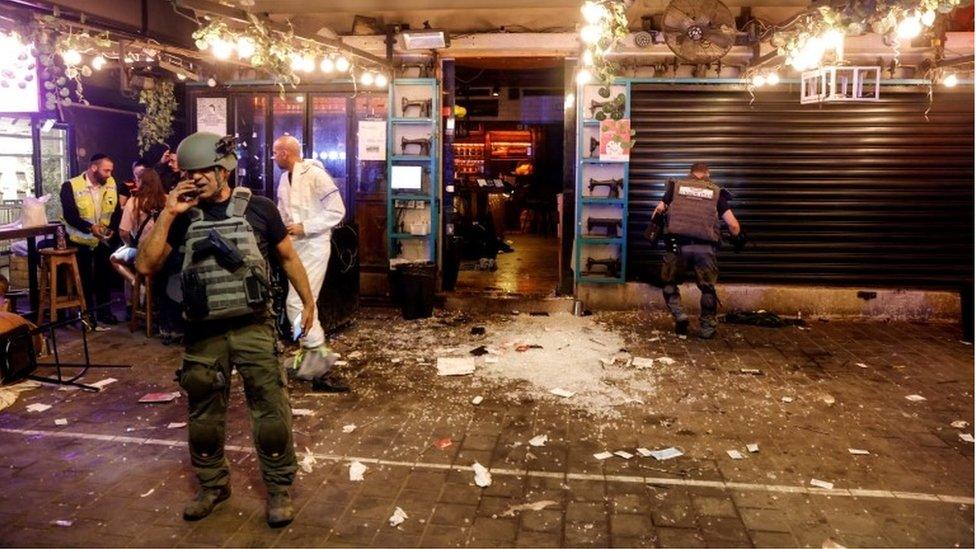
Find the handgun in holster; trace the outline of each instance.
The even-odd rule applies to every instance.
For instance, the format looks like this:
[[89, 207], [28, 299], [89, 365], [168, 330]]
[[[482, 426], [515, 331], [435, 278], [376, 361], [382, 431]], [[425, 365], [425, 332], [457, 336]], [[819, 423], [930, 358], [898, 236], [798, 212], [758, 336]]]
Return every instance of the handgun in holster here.
[[216, 262], [229, 271], [234, 272], [246, 263], [239, 249], [231, 242], [227, 240], [215, 230], [211, 229], [208, 233], [207, 238], [199, 240], [193, 244], [192, 248], [193, 258], [194, 262], [198, 261], [201, 257], [211, 253], [215, 255]]
[[655, 212], [652, 216], [650, 223], [645, 231], [644, 236], [647, 240], [651, 242], [652, 246], [656, 246], [660, 240], [664, 233], [665, 225], [665, 214], [663, 213]]

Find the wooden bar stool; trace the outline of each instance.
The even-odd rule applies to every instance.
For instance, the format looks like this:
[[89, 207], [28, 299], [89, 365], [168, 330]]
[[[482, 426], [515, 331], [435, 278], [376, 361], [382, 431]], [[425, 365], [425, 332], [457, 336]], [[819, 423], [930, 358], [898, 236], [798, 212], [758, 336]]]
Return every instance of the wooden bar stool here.
[[[144, 319], [145, 323], [146, 337], [152, 337], [152, 329], [154, 308], [153, 299], [153, 275], [145, 276], [141, 274], [137, 276], [132, 288], [130, 299], [130, 318], [129, 325], [130, 333], [137, 329], [137, 324], [139, 319]], [[139, 299], [143, 288], [145, 292], [145, 297], [144, 301]]]
[[[64, 309], [79, 308], [82, 312], [87, 310], [79, 268], [76, 257], [76, 249], [71, 247], [62, 250], [49, 248], [39, 250], [42, 258], [40, 267], [41, 275], [39, 280], [40, 300], [38, 315], [38, 324], [44, 324], [44, 312], [48, 312], [50, 322], [57, 321], [58, 311]], [[58, 294], [58, 271], [65, 271], [65, 294]]]

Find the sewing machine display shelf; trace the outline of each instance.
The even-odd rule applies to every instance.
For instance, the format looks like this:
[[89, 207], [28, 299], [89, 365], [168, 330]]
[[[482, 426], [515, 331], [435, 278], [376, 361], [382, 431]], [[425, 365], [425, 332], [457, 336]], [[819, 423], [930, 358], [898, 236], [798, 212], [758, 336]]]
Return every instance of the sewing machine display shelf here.
[[428, 117], [423, 118], [413, 117], [398, 117], [390, 119], [393, 124], [420, 125], [429, 125], [433, 124], [434, 120]]
[[580, 199], [584, 205], [623, 205], [625, 202], [625, 200], [621, 198], [615, 198], [597, 197], [585, 196]]

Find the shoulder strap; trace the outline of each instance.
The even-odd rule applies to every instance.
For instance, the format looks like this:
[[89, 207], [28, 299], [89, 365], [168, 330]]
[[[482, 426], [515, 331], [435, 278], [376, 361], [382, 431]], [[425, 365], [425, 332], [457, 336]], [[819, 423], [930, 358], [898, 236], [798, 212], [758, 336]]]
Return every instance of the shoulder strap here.
[[148, 224], [150, 220], [154, 220], [158, 217], [159, 213], [158, 211], [153, 211], [146, 215], [146, 217], [141, 223], [133, 238], [133, 242], [138, 243], [145, 228]]
[[247, 206], [252, 195], [251, 191], [246, 187], [236, 187], [232, 193], [230, 206], [228, 206], [227, 213], [228, 217], [244, 217]]
[[187, 211], [190, 217], [191, 223], [201, 221], [205, 218], [203, 212], [199, 207], [194, 207]]

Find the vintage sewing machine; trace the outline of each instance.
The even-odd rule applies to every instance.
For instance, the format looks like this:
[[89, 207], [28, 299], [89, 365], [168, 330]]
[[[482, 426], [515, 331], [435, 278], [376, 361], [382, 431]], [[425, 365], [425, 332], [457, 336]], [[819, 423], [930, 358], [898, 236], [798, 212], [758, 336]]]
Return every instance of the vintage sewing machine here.
[[407, 154], [406, 149], [410, 146], [419, 146], [419, 154], [422, 156], [429, 156], [431, 151], [431, 138], [427, 137], [410, 139], [406, 137], [401, 137], [401, 154]]
[[618, 218], [591, 218], [587, 218], [587, 233], [592, 235], [594, 228], [603, 228], [607, 237], [619, 237], [619, 230], [623, 225], [622, 220]]
[[432, 99], [411, 100], [405, 97], [401, 98], [402, 116], [406, 116], [408, 109], [416, 108], [419, 111], [418, 118], [429, 118], [431, 115]]
[[616, 179], [614, 178], [603, 180], [598, 180], [590, 178], [588, 182], [589, 193], [592, 195], [595, 189], [599, 187], [608, 187], [608, 197], [615, 198], [620, 198], [620, 191], [623, 185], [623, 178]]
[[[621, 270], [621, 262], [619, 258], [614, 258], [596, 259], [592, 257], [586, 257], [586, 270], [585, 275], [600, 274], [604, 274], [609, 277], [619, 277]], [[603, 266], [603, 272], [594, 272], [593, 268], [597, 266]]]

